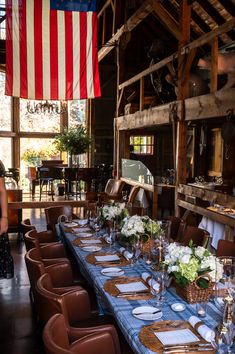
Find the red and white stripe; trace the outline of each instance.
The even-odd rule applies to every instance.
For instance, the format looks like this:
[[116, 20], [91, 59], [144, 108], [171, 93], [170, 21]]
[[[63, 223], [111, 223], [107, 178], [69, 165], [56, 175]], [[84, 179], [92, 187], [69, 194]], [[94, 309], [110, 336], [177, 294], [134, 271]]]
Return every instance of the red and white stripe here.
[[100, 88], [98, 68], [97, 43], [97, 15], [93, 12], [82, 12], [60, 11], [50, 10], [50, 0], [7, 0], [7, 30], [6, 51], [7, 55], [6, 64], [6, 94], [13, 96], [31, 99], [44, 99], [63, 100], [93, 98], [100, 96]]

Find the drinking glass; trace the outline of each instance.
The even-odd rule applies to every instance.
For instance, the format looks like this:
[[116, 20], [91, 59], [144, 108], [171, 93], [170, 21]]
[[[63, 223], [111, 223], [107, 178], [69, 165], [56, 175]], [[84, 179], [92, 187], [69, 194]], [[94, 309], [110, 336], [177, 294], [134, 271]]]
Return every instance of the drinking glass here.
[[235, 257], [231, 257], [225, 256], [227, 257], [218, 257], [218, 261], [216, 272], [217, 270], [217, 277], [221, 277], [220, 282], [219, 280], [216, 284], [215, 291], [215, 301], [216, 305], [223, 306], [224, 304], [224, 299], [228, 296], [232, 294], [233, 298], [235, 298]]

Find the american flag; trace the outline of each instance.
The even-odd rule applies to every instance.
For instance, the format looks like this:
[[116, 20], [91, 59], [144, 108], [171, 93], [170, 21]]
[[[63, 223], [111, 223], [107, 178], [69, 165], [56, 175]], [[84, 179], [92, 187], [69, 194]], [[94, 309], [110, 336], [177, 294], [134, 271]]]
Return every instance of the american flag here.
[[7, 27], [6, 40], [6, 95], [37, 100], [64, 100], [94, 98], [100, 96], [100, 87], [98, 67], [97, 38], [97, 25], [96, 0], [6, 0]]

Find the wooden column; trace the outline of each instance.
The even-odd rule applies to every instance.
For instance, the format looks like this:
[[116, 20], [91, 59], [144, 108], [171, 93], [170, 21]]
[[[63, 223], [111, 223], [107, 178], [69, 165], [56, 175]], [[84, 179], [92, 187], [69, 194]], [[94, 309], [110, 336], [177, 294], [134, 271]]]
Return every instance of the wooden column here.
[[[176, 187], [181, 183], [185, 183], [187, 170], [186, 168], [187, 158], [187, 125], [185, 121], [185, 117], [184, 100], [187, 95], [188, 90], [189, 74], [190, 69], [188, 64], [186, 65], [187, 59], [186, 54], [181, 54], [181, 50], [184, 45], [190, 41], [190, 30], [191, 8], [188, 4], [188, 0], [182, 0], [180, 3], [180, 21], [181, 39], [179, 43], [178, 54], [178, 98], [181, 102], [181, 106], [179, 120], [177, 124], [177, 140], [176, 163]], [[179, 214], [179, 210], [176, 210], [176, 214]], [[178, 196], [176, 192], [176, 200]], [[185, 70], [186, 66], [187, 68], [186, 72]]]
[[[120, 113], [123, 109], [123, 106], [121, 98], [123, 92], [119, 91], [119, 85], [122, 81], [123, 83], [124, 75], [124, 64], [125, 46], [121, 45], [120, 44], [121, 39], [119, 39], [118, 44], [116, 48], [116, 52], [117, 72], [117, 84], [116, 105], [116, 118], [118, 117]], [[117, 129], [116, 122], [115, 120], [114, 125], [114, 140], [113, 159], [113, 163], [115, 172], [117, 176], [120, 176], [120, 156], [124, 155], [120, 155], [119, 146], [119, 135], [120, 135]]]
[[212, 41], [211, 58], [211, 78], [210, 91], [211, 93], [215, 93], [217, 91], [218, 77], [217, 79], [218, 71], [218, 37], [214, 37]]
[[12, 129], [15, 134], [15, 137], [13, 137], [12, 152], [12, 167], [16, 168], [20, 168], [20, 140], [19, 136], [20, 128], [20, 119], [19, 98], [12, 97]]
[[[121, 158], [129, 158], [129, 133], [121, 130], [116, 130], [116, 145], [117, 163], [117, 167], [116, 174], [118, 179], [120, 179], [121, 175]], [[116, 119], [115, 122], [116, 124]]]

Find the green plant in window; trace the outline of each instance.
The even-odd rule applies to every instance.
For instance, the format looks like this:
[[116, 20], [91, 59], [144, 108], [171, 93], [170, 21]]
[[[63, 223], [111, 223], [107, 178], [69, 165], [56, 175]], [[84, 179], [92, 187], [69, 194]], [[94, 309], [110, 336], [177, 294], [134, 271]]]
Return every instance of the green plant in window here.
[[66, 151], [72, 155], [79, 155], [85, 153], [88, 149], [91, 143], [91, 140], [87, 133], [85, 128], [81, 125], [79, 125], [68, 129], [65, 128], [63, 133], [55, 137], [55, 144], [56, 148], [60, 151]]
[[25, 150], [22, 156], [22, 160], [29, 166], [35, 166], [40, 165], [42, 157], [43, 158], [41, 151], [32, 149], [33, 148], [30, 148]]

